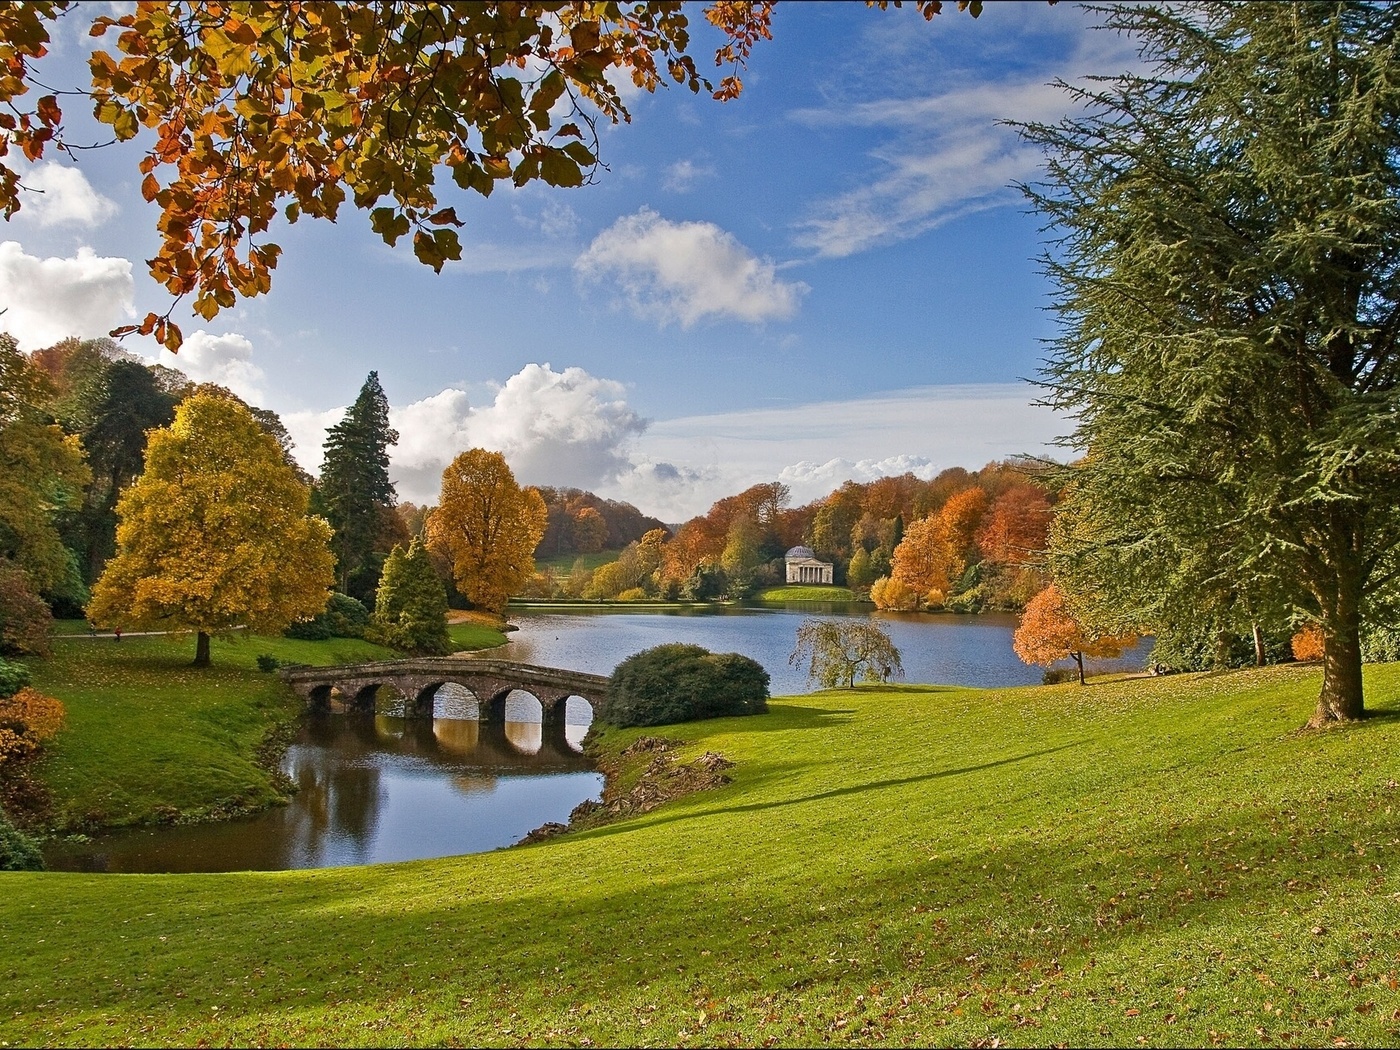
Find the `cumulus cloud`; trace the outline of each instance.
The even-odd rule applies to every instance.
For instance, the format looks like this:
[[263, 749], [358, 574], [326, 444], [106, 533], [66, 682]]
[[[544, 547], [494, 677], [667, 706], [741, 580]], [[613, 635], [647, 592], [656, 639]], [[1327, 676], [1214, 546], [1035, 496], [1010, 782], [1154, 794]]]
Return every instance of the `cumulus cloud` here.
[[18, 241], [0, 242], [0, 310], [0, 329], [11, 333], [23, 349], [32, 350], [48, 346], [69, 337], [92, 338], [106, 335], [110, 330], [133, 317], [133, 283], [131, 262], [123, 258], [100, 257], [89, 247], [80, 247], [74, 257], [40, 258], [26, 254]]
[[599, 234], [575, 263], [576, 272], [586, 280], [609, 283], [621, 289], [633, 311], [662, 325], [675, 321], [687, 328], [705, 318], [730, 318], [752, 323], [792, 318], [808, 285], [778, 280], [774, 263], [756, 256], [732, 235], [709, 222], [671, 222], [645, 206], [635, 214], [623, 217]]
[[[459, 452], [478, 446], [503, 453], [520, 483], [598, 488], [635, 469], [628, 452], [634, 439], [644, 431], [648, 423], [627, 405], [623, 385], [574, 367], [558, 371], [545, 363], [527, 365], [498, 388], [491, 403], [473, 407], [465, 391], [452, 388], [390, 411], [390, 422], [400, 435], [397, 445], [390, 449], [390, 471], [400, 498], [417, 503], [436, 503], [443, 470]], [[317, 471], [326, 429], [343, 418], [344, 408], [291, 414], [283, 418], [296, 443], [298, 461], [310, 471]]]
[[22, 195], [20, 217], [29, 219], [42, 227], [65, 225], [96, 227], [118, 212], [117, 204], [96, 191], [78, 168], [53, 161], [45, 161], [23, 175], [22, 185], [27, 192]]
[[238, 333], [212, 334], [200, 329], [186, 338], [178, 354], [163, 350], [159, 352], [158, 363], [181, 371], [194, 381], [215, 383], [225, 387], [252, 404], [258, 405], [265, 397], [264, 383], [266, 374], [253, 361], [254, 346], [248, 338]]

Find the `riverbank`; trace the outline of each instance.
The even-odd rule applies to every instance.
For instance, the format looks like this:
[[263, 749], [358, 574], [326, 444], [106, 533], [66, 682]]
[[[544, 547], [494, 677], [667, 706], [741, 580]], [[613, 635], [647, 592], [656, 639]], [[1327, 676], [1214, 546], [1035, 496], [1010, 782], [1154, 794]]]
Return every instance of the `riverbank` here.
[[[212, 668], [192, 668], [193, 642], [188, 635], [125, 636], [120, 643], [81, 635], [55, 638], [53, 657], [27, 662], [36, 689], [60, 699], [67, 709], [66, 725], [30, 771], [34, 789], [16, 816], [32, 829], [58, 833], [80, 832], [142, 824], [215, 820], [255, 812], [284, 801], [291, 787], [277, 769], [281, 751], [301, 713], [301, 703], [274, 676], [257, 668], [258, 656], [269, 656], [281, 663], [325, 665], [395, 658], [394, 651], [355, 638], [309, 641], [241, 634], [214, 643]], [[504, 643], [504, 633], [474, 621], [449, 627], [454, 643], [466, 650]]]
[[[808, 1045], [824, 1042], [952, 1044], [1393, 1044], [1400, 1034], [1391, 985], [1400, 975], [1396, 750], [1400, 745], [1400, 665], [1367, 667], [1369, 721], [1324, 732], [1300, 732], [1320, 685], [1318, 669], [1298, 666], [1097, 684], [993, 690], [877, 686], [775, 700], [769, 715], [663, 727], [685, 763], [714, 751], [734, 762], [728, 785], [688, 795], [641, 815], [520, 849], [383, 867], [193, 876], [8, 875], [0, 947], [0, 1041], [47, 1045], [239, 1043], [550, 1045]], [[620, 754], [643, 732], [604, 733], [600, 745]]]

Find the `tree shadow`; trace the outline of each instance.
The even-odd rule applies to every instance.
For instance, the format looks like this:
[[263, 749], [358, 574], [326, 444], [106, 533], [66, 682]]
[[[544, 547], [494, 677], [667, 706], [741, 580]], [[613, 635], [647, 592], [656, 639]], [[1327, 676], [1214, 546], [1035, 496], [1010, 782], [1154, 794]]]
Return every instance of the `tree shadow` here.
[[[718, 807], [661, 816], [646, 823], [651, 827], [702, 816], [750, 813], [827, 800], [889, 788], [898, 787], [979, 772], [1021, 762], [1066, 750], [1084, 744], [1088, 740], [1080, 740], [1058, 746], [969, 766], [942, 770], [900, 778], [893, 778], [848, 786], [793, 798]], [[591, 834], [602, 837], [627, 831], [632, 825], [630, 820], [591, 830]]]

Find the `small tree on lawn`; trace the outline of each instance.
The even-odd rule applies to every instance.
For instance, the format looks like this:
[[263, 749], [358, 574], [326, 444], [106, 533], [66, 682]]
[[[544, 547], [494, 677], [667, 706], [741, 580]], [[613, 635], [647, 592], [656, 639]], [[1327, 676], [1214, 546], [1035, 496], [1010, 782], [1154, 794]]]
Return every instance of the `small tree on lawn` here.
[[904, 672], [899, 651], [885, 631], [875, 623], [850, 620], [807, 619], [798, 627], [796, 647], [789, 657], [789, 663], [796, 666], [808, 663], [808, 677], [828, 689], [842, 684], [852, 689], [858, 674], [864, 681], [884, 681], [892, 676], [903, 677]]
[[1136, 635], [1099, 635], [1085, 628], [1074, 615], [1058, 586], [1051, 584], [1034, 597], [1027, 605], [1020, 624], [1013, 637], [1013, 648], [1019, 658], [1029, 664], [1048, 666], [1060, 659], [1073, 658], [1077, 665], [1080, 684], [1085, 684], [1084, 656], [1114, 658], [1137, 641]]
[[445, 587], [434, 570], [427, 548], [416, 537], [406, 550], [397, 544], [385, 563], [378, 590], [373, 622], [375, 639], [393, 647], [418, 653], [444, 654], [452, 650], [446, 624], [447, 600]]

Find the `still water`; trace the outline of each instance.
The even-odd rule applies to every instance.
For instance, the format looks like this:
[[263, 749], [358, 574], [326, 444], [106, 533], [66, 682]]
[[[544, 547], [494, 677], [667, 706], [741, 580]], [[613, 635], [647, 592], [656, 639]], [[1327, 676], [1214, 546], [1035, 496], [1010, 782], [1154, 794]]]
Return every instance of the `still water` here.
[[[543, 726], [538, 701], [526, 694], [511, 694], [504, 723], [478, 723], [475, 700], [458, 686], [444, 686], [435, 701], [434, 719], [402, 719], [402, 706], [381, 695], [379, 714], [370, 717], [339, 714], [309, 718], [283, 760], [283, 770], [299, 787], [290, 804], [249, 819], [216, 824], [142, 829], [102, 836], [86, 843], [54, 843], [45, 853], [53, 870], [165, 872], [298, 869], [401, 861], [484, 851], [518, 842], [531, 830], [549, 821], [565, 822], [577, 803], [601, 796], [603, 780], [578, 751], [591, 711], [579, 697], [569, 700], [565, 726]], [[811, 688], [804, 671], [788, 663], [799, 624], [809, 616], [869, 618], [881, 623], [901, 651], [906, 681], [996, 687], [1040, 682], [1041, 669], [1023, 664], [1010, 648], [1017, 617], [994, 614], [975, 616], [876, 613], [867, 605], [803, 605], [650, 611], [511, 611], [518, 630], [492, 655], [522, 662], [607, 675], [626, 656], [664, 642], [691, 642], [717, 652], [740, 652], [769, 670], [773, 695], [801, 694]], [[1098, 663], [1098, 669], [1142, 667], [1147, 643], [1115, 663]]]
[[[510, 634], [510, 642], [492, 653], [505, 659], [607, 675], [625, 656], [668, 641], [694, 643], [716, 652], [738, 652], [759, 662], [770, 673], [773, 696], [800, 694], [812, 688], [804, 669], [788, 664], [799, 624], [809, 617], [870, 619], [882, 625], [901, 652], [906, 682], [983, 686], [1014, 686], [1040, 683], [1044, 669], [1023, 664], [1012, 650], [1011, 639], [1020, 618], [1012, 614], [961, 615], [876, 612], [868, 603], [791, 603], [783, 606], [725, 607], [634, 612], [605, 610], [564, 613], [513, 609], [509, 618], [520, 629]], [[1117, 661], [1089, 661], [1096, 670], [1142, 668], [1147, 646], [1140, 646]]]
[[547, 821], [567, 822], [570, 811], [585, 798], [600, 798], [604, 780], [576, 748], [587, 726], [555, 727], [520, 721], [485, 723], [463, 718], [406, 720], [399, 717], [331, 714], [307, 719], [281, 766], [298, 788], [290, 803], [248, 819], [212, 824], [139, 829], [100, 836], [87, 843], [56, 842], [44, 854], [50, 870], [133, 872], [175, 872], [300, 869], [378, 863], [479, 852], [513, 844]]

